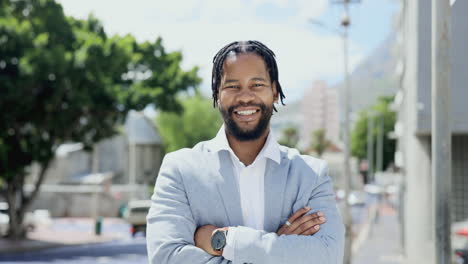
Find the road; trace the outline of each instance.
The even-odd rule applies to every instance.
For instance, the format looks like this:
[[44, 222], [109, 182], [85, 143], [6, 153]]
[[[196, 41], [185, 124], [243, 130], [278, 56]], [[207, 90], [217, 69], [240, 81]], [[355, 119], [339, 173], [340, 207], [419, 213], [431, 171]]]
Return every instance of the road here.
[[[126, 263], [147, 263], [146, 243], [145, 238], [138, 234], [136, 238], [132, 238], [129, 234], [121, 240], [113, 242], [102, 243], [77, 246], [67, 246], [19, 254], [0, 255], [0, 263], [12, 263], [16, 264], [25, 263], [31, 264], [48, 263], [80, 264], [103, 263], [115, 264]], [[357, 231], [367, 215], [367, 211], [366, 206], [352, 206], [351, 211], [353, 219], [353, 229]], [[89, 225], [82, 224], [78, 222], [72, 225], [68, 224], [66, 225], [60, 221], [56, 221], [52, 229], [58, 232], [72, 229], [85, 231], [90, 229]], [[104, 230], [128, 234], [128, 225], [118, 224], [112, 225], [104, 225]]]
[[97, 263], [111, 263], [115, 264], [126, 263], [147, 263], [146, 244], [144, 237], [142, 237], [122, 241], [78, 246], [68, 246], [20, 254], [0, 255], [0, 263], [13, 263], [17, 264], [24, 263], [32, 264], [47, 263], [86, 264]]

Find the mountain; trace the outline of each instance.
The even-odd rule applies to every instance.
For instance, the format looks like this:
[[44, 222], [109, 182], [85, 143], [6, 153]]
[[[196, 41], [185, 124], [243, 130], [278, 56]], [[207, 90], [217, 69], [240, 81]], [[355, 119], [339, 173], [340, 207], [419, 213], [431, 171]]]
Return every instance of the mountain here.
[[[394, 55], [392, 54], [395, 40], [395, 34], [391, 34], [365, 59], [360, 63], [352, 73], [350, 77], [351, 95], [351, 107], [352, 111], [359, 111], [373, 104], [379, 96], [395, 94], [399, 84], [395, 71], [397, 62]], [[333, 87], [342, 93], [344, 82], [342, 82]]]
[[[367, 57], [359, 64], [351, 74], [350, 78], [351, 86], [351, 108], [353, 112], [358, 112], [375, 103], [378, 97], [385, 95], [392, 95], [396, 92], [399, 82], [395, 72], [397, 62], [396, 58], [393, 54], [393, 50], [396, 35], [392, 33]], [[290, 102], [284, 107], [279, 107], [279, 112], [274, 114], [272, 121], [272, 127], [273, 131], [279, 139], [282, 129], [289, 126], [294, 126], [300, 130], [302, 124], [307, 118], [303, 115], [301, 106], [302, 100]], [[331, 88], [337, 89], [340, 93], [340, 97], [345, 83], [341, 82]], [[340, 99], [339, 106], [343, 105]]]

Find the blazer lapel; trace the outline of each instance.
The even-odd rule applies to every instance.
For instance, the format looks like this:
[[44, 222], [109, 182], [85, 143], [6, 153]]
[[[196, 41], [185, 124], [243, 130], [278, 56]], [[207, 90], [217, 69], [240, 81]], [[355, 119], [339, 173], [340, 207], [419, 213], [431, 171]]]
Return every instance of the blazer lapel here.
[[277, 164], [275, 161], [268, 159], [267, 162], [267, 166], [265, 170], [264, 187], [265, 197], [264, 226], [264, 230], [268, 232], [276, 232], [276, 230], [280, 225], [282, 209], [283, 209], [284, 195], [288, 173], [288, 166], [284, 163], [288, 161], [283, 158], [284, 153], [282, 151], [281, 156], [281, 164]]
[[225, 208], [229, 224], [229, 226], [236, 226], [243, 225], [243, 221], [240, 198], [238, 183], [233, 171], [233, 166], [232, 161], [227, 151], [220, 151], [217, 156], [219, 157], [219, 171], [218, 176], [216, 180], [216, 184]]

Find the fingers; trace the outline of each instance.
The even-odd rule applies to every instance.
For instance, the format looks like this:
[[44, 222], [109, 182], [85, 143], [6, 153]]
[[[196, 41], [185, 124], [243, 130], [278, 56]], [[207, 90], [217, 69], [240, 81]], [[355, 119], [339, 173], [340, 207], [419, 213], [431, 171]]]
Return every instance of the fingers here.
[[307, 206], [308, 207], [304, 207], [295, 212], [288, 220], [291, 224], [292, 223], [296, 221], [296, 219], [297, 219], [305, 214], [309, 211], [310, 211], [311, 208]]
[[325, 223], [326, 220], [322, 212], [317, 212], [312, 214], [304, 216], [296, 220], [289, 228], [289, 232], [292, 234], [299, 234], [305, 231], [314, 226], [319, 225]]
[[309, 235], [314, 234], [320, 230], [320, 225], [326, 222], [326, 218], [322, 212], [316, 212], [309, 215], [305, 215], [311, 208], [305, 207], [299, 210], [292, 215], [288, 220], [292, 224], [288, 227], [285, 223], [277, 232], [279, 236], [283, 234], [288, 235], [292, 234], [303, 235]]
[[323, 217], [318, 217], [320, 218], [315, 218], [303, 223], [296, 229], [292, 232], [292, 234], [305, 235], [309, 235], [314, 234], [320, 230], [320, 225], [324, 223], [325, 223], [326, 219]]
[[[288, 219], [289, 223], [293, 224], [292, 223], [297, 219], [307, 213], [312, 208], [308, 207], [303, 207], [297, 211], [291, 216]], [[285, 231], [290, 228], [285, 224], [284, 223], [278, 231], [277, 230], [277, 235], [279, 236], [286, 233], [285, 232]]]
[[320, 229], [320, 225], [315, 225], [301, 233], [298, 235], [306, 235], [304, 236], [312, 235], [319, 231]]
[[283, 234], [284, 234], [285, 231], [287, 226], [286, 225], [282, 225], [278, 231], [277, 232], [278, 237], [279, 236]]

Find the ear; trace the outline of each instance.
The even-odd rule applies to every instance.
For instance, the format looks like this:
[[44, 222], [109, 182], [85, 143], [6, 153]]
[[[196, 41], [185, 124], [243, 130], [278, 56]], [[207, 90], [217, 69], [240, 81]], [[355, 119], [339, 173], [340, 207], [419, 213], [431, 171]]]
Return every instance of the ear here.
[[278, 96], [278, 92], [276, 82], [274, 81], [272, 86], [273, 92], [273, 97], [274, 103], [278, 103], [279, 98]]

